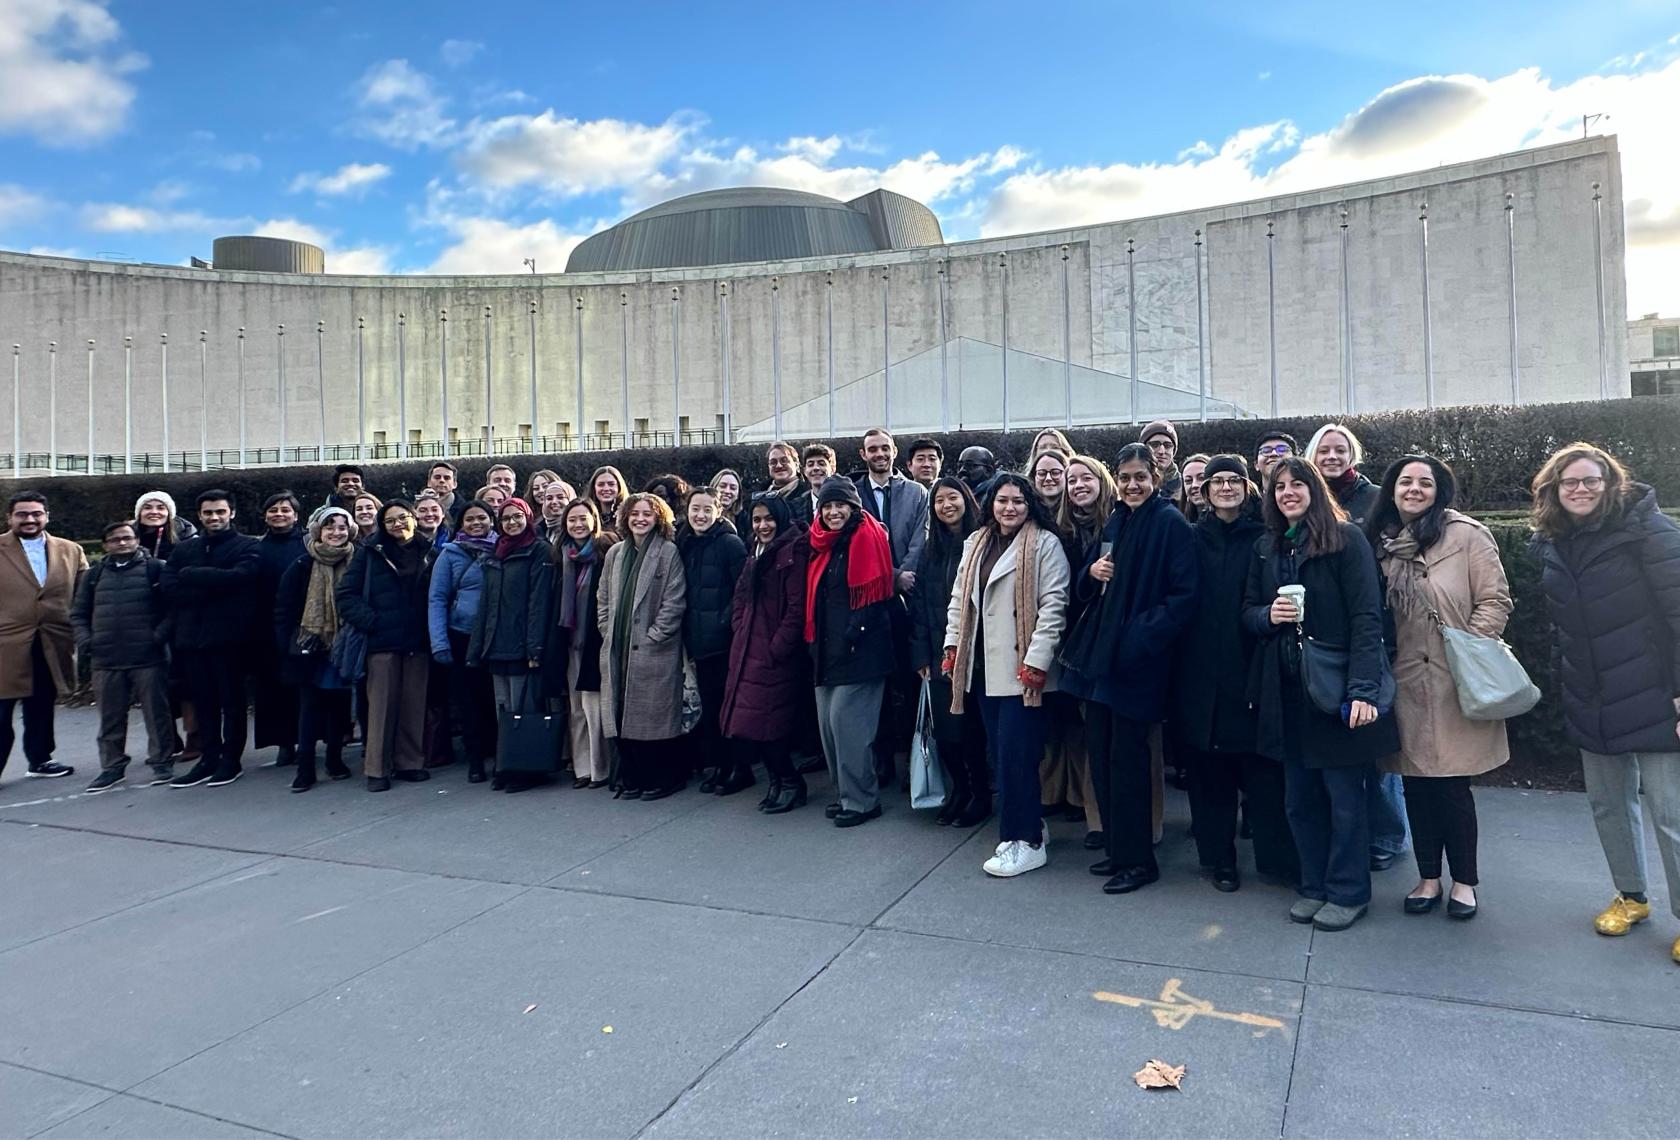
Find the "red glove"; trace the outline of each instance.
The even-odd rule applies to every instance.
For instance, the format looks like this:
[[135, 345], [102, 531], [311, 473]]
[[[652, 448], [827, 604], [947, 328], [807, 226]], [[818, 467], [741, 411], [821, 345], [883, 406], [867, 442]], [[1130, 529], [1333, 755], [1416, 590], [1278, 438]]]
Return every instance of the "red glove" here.
[[1047, 673], [1032, 666], [1023, 664], [1019, 670], [1017, 676], [1018, 681], [1027, 688], [1034, 690], [1042, 690], [1047, 683]]
[[943, 654], [940, 669], [942, 676], [950, 676], [954, 671], [957, 655], [956, 647], [946, 647]]

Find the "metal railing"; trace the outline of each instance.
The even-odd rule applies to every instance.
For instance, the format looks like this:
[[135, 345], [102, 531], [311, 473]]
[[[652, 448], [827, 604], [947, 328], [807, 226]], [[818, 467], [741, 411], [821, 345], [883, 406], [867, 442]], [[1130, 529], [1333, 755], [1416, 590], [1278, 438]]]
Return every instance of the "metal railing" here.
[[680, 433], [669, 431], [504, 437], [494, 438], [487, 449], [485, 438], [411, 441], [406, 447], [395, 443], [307, 445], [279, 447], [216, 448], [205, 451], [194, 449], [125, 454], [94, 454], [91, 465], [87, 454], [42, 452], [0, 453], [0, 474], [12, 471], [37, 475], [138, 474], [291, 466], [364, 461], [560, 454], [647, 448], [718, 445], [728, 442], [722, 430], [691, 430]]

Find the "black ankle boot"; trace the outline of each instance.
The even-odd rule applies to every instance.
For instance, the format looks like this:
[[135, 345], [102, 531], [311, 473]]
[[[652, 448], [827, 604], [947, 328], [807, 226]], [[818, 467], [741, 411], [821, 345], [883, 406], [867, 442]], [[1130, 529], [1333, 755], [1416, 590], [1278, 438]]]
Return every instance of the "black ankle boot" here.
[[486, 780], [486, 776], [483, 759], [478, 757], [474, 757], [469, 760], [467, 779], [469, 783], [481, 783]]
[[952, 826], [963, 828], [975, 827], [992, 816], [992, 798], [989, 791], [977, 792], [954, 820]]
[[313, 756], [308, 756], [296, 762], [297, 770], [289, 790], [294, 793], [306, 792], [316, 784], [316, 771]]
[[726, 773], [726, 777], [717, 785], [716, 794], [720, 796], [730, 795], [755, 785], [756, 781], [751, 765], [741, 765]]
[[780, 786], [775, 802], [765, 809], [765, 814], [783, 814], [805, 805], [807, 801], [807, 789], [803, 778], [795, 776], [794, 780], [783, 782]]
[[325, 763], [325, 770], [329, 779], [336, 781], [349, 779], [352, 774], [348, 767], [344, 764], [340, 755], [328, 754]]
[[782, 785], [782, 777], [772, 774], [769, 778], [766, 794], [759, 802], [757, 806], [759, 811], [765, 811], [774, 804], [780, 792]]
[[275, 766], [280, 767], [290, 766], [296, 763], [295, 747], [291, 744], [277, 747]]

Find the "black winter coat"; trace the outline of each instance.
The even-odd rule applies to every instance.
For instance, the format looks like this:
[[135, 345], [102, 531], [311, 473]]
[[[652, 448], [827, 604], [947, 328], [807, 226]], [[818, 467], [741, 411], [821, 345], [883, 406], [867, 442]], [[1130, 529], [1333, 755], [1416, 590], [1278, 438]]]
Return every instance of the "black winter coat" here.
[[1338, 502], [1348, 515], [1351, 522], [1363, 531], [1371, 515], [1374, 511], [1380, 496], [1380, 488], [1362, 474], [1357, 474], [1352, 484], [1345, 489], [1336, 492]]
[[166, 610], [161, 585], [164, 562], [149, 558], [142, 549], [128, 563], [120, 565], [109, 557], [97, 563], [84, 575], [72, 603], [70, 616], [78, 654], [90, 660], [93, 669], [110, 670], [166, 666], [167, 660]]
[[304, 533], [302, 527], [294, 527], [292, 531], [282, 537], [267, 532], [258, 540], [259, 560], [257, 579], [252, 596], [251, 629], [254, 643], [259, 642], [265, 653], [271, 641], [272, 611], [282, 576], [299, 558], [305, 556]]
[[894, 658], [891, 634], [891, 607], [897, 603], [896, 598], [855, 610], [851, 609], [847, 572], [851, 536], [836, 544], [816, 590], [815, 641], [810, 644], [814, 685], [831, 686], [866, 683], [885, 678], [892, 669]]
[[687, 595], [687, 607], [684, 614], [683, 641], [689, 657], [697, 661], [726, 654], [730, 651], [733, 595], [748, 553], [729, 520], [720, 519], [703, 534], [687, 533], [677, 542], [684, 567]]
[[1297, 583], [1305, 587], [1306, 635], [1328, 646], [1347, 647], [1349, 663], [1346, 699], [1374, 703], [1388, 656], [1383, 641], [1383, 606], [1375, 558], [1361, 531], [1351, 523], [1342, 523], [1343, 547], [1339, 552], [1296, 561], [1287, 550], [1280, 556], [1278, 537], [1268, 533], [1259, 539], [1251, 559], [1243, 605], [1243, 627], [1257, 642], [1248, 693], [1258, 713], [1256, 751], [1273, 759], [1297, 762], [1310, 769], [1371, 765], [1399, 750], [1398, 727], [1391, 713], [1360, 729], [1349, 729], [1339, 716], [1323, 715], [1306, 697], [1299, 673], [1295, 626], [1273, 626], [1268, 612], [1280, 586]]
[[550, 606], [554, 570], [551, 547], [539, 540], [500, 559], [492, 554], [482, 561], [483, 586], [474, 629], [469, 641], [465, 662], [469, 667], [492, 666], [492, 672], [507, 672], [494, 666], [517, 666], [516, 672], [525, 670], [528, 662], [541, 660], [550, 622]]
[[302, 617], [314, 563], [314, 558], [306, 553], [286, 568], [276, 589], [275, 600], [269, 611], [270, 623], [270, 640], [277, 655], [279, 680], [284, 684], [294, 686], [315, 685], [320, 663], [316, 655], [300, 656], [292, 652]]
[[1565, 720], [1570, 739], [1580, 748], [1603, 755], [1680, 751], [1673, 700], [1680, 691], [1680, 526], [1659, 511], [1654, 490], [1638, 484], [1634, 503], [1620, 518], [1575, 531], [1555, 541], [1537, 538], [1534, 543], [1541, 560], [1541, 582], [1555, 630]]
[[176, 545], [164, 569], [162, 585], [173, 623], [173, 646], [190, 652], [239, 645], [246, 640], [250, 626], [250, 613], [260, 567], [260, 545], [256, 539], [227, 530], [213, 535], [193, 537]]
[[1195, 749], [1206, 752], [1251, 753], [1255, 750], [1256, 716], [1248, 698], [1250, 664], [1255, 640], [1242, 626], [1243, 599], [1256, 541], [1266, 532], [1260, 520], [1246, 513], [1228, 525], [1209, 510], [1194, 525], [1200, 572], [1195, 611], [1176, 659], [1172, 715], [1179, 738]]
[[[1198, 564], [1195, 537], [1190, 524], [1170, 500], [1157, 493], [1134, 510], [1118, 504], [1104, 528], [1101, 540], [1090, 547], [1071, 590], [1086, 606], [1079, 629], [1071, 631], [1064, 640], [1059, 688], [1081, 699], [1101, 701], [1117, 715], [1135, 721], [1153, 723], [1166, 720], [1170, 668], [1158, 664], [1173, 653], [1193, 615], [1198, 589]], [[1088, 572], [1105, 543], [1112, 543], [1116, 573], [1105, 589]]]
[[437, 553], [434, 547], [426, 546], [420, 571], [407, 579], [402, 578], [379, 544], [365, 543], [357, 547], [350, 564], [334, 592], [341, 622], [366, 633], [369, 653], [429, 653], [428, 610], [429, 575]]
[[[907, 598], [910, 616], [909, 665], [914, 670], [928, 668], [937, 676], [942, 659], [950, 601], [962, 558], [963, 540], [952, 539], [936, 544], [931, 536], [923, 546], [916, 568], [916, 585]], [[934, 518], [929, 526], [944, 527], [943, 523]]]

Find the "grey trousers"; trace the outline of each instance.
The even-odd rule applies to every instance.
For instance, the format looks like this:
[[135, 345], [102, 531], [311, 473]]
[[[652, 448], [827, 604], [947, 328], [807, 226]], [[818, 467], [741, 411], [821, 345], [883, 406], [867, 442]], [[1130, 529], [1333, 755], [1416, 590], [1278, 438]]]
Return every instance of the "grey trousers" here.
[[506, 711], [523, 712], [527, 698], [527, 685], [535, 679], [534, 674], [523, 673], [521, 674], [492, 674], [491, 678], [495, 704], [497, 712]]
[[92, 670], [92, 686], [100, 716], [98, 748], [102, 770], [124, 769], [130, 759], [126, 752], [130, 705], [137, 702], [145, 725], [147, 740], [147, 763], [155, 767], [167, 767], [174, 743], [174, 728], [168, 696], [167, 666], [160, 665], [133, 669]]
[[843, 810], [868, 812], [879, 805], [879, 787], [874, 766], [873, 742], [878, 725], [886, 680], [880, 679], [868, 683], [815, 687], [818, 726], [828, 770], [838, 792]]
[[1638, 797], [1642, 785], [1655, 825], [1658, 847], [1666, 875], [1671, 911], [1680, 919], [1680, 753], [1632, 753], [1609, 756], [1582, 751], [1586, 789], [1601, 843], [1618, 893], [1646, 892], [1646, 847], [1643, 814]]

